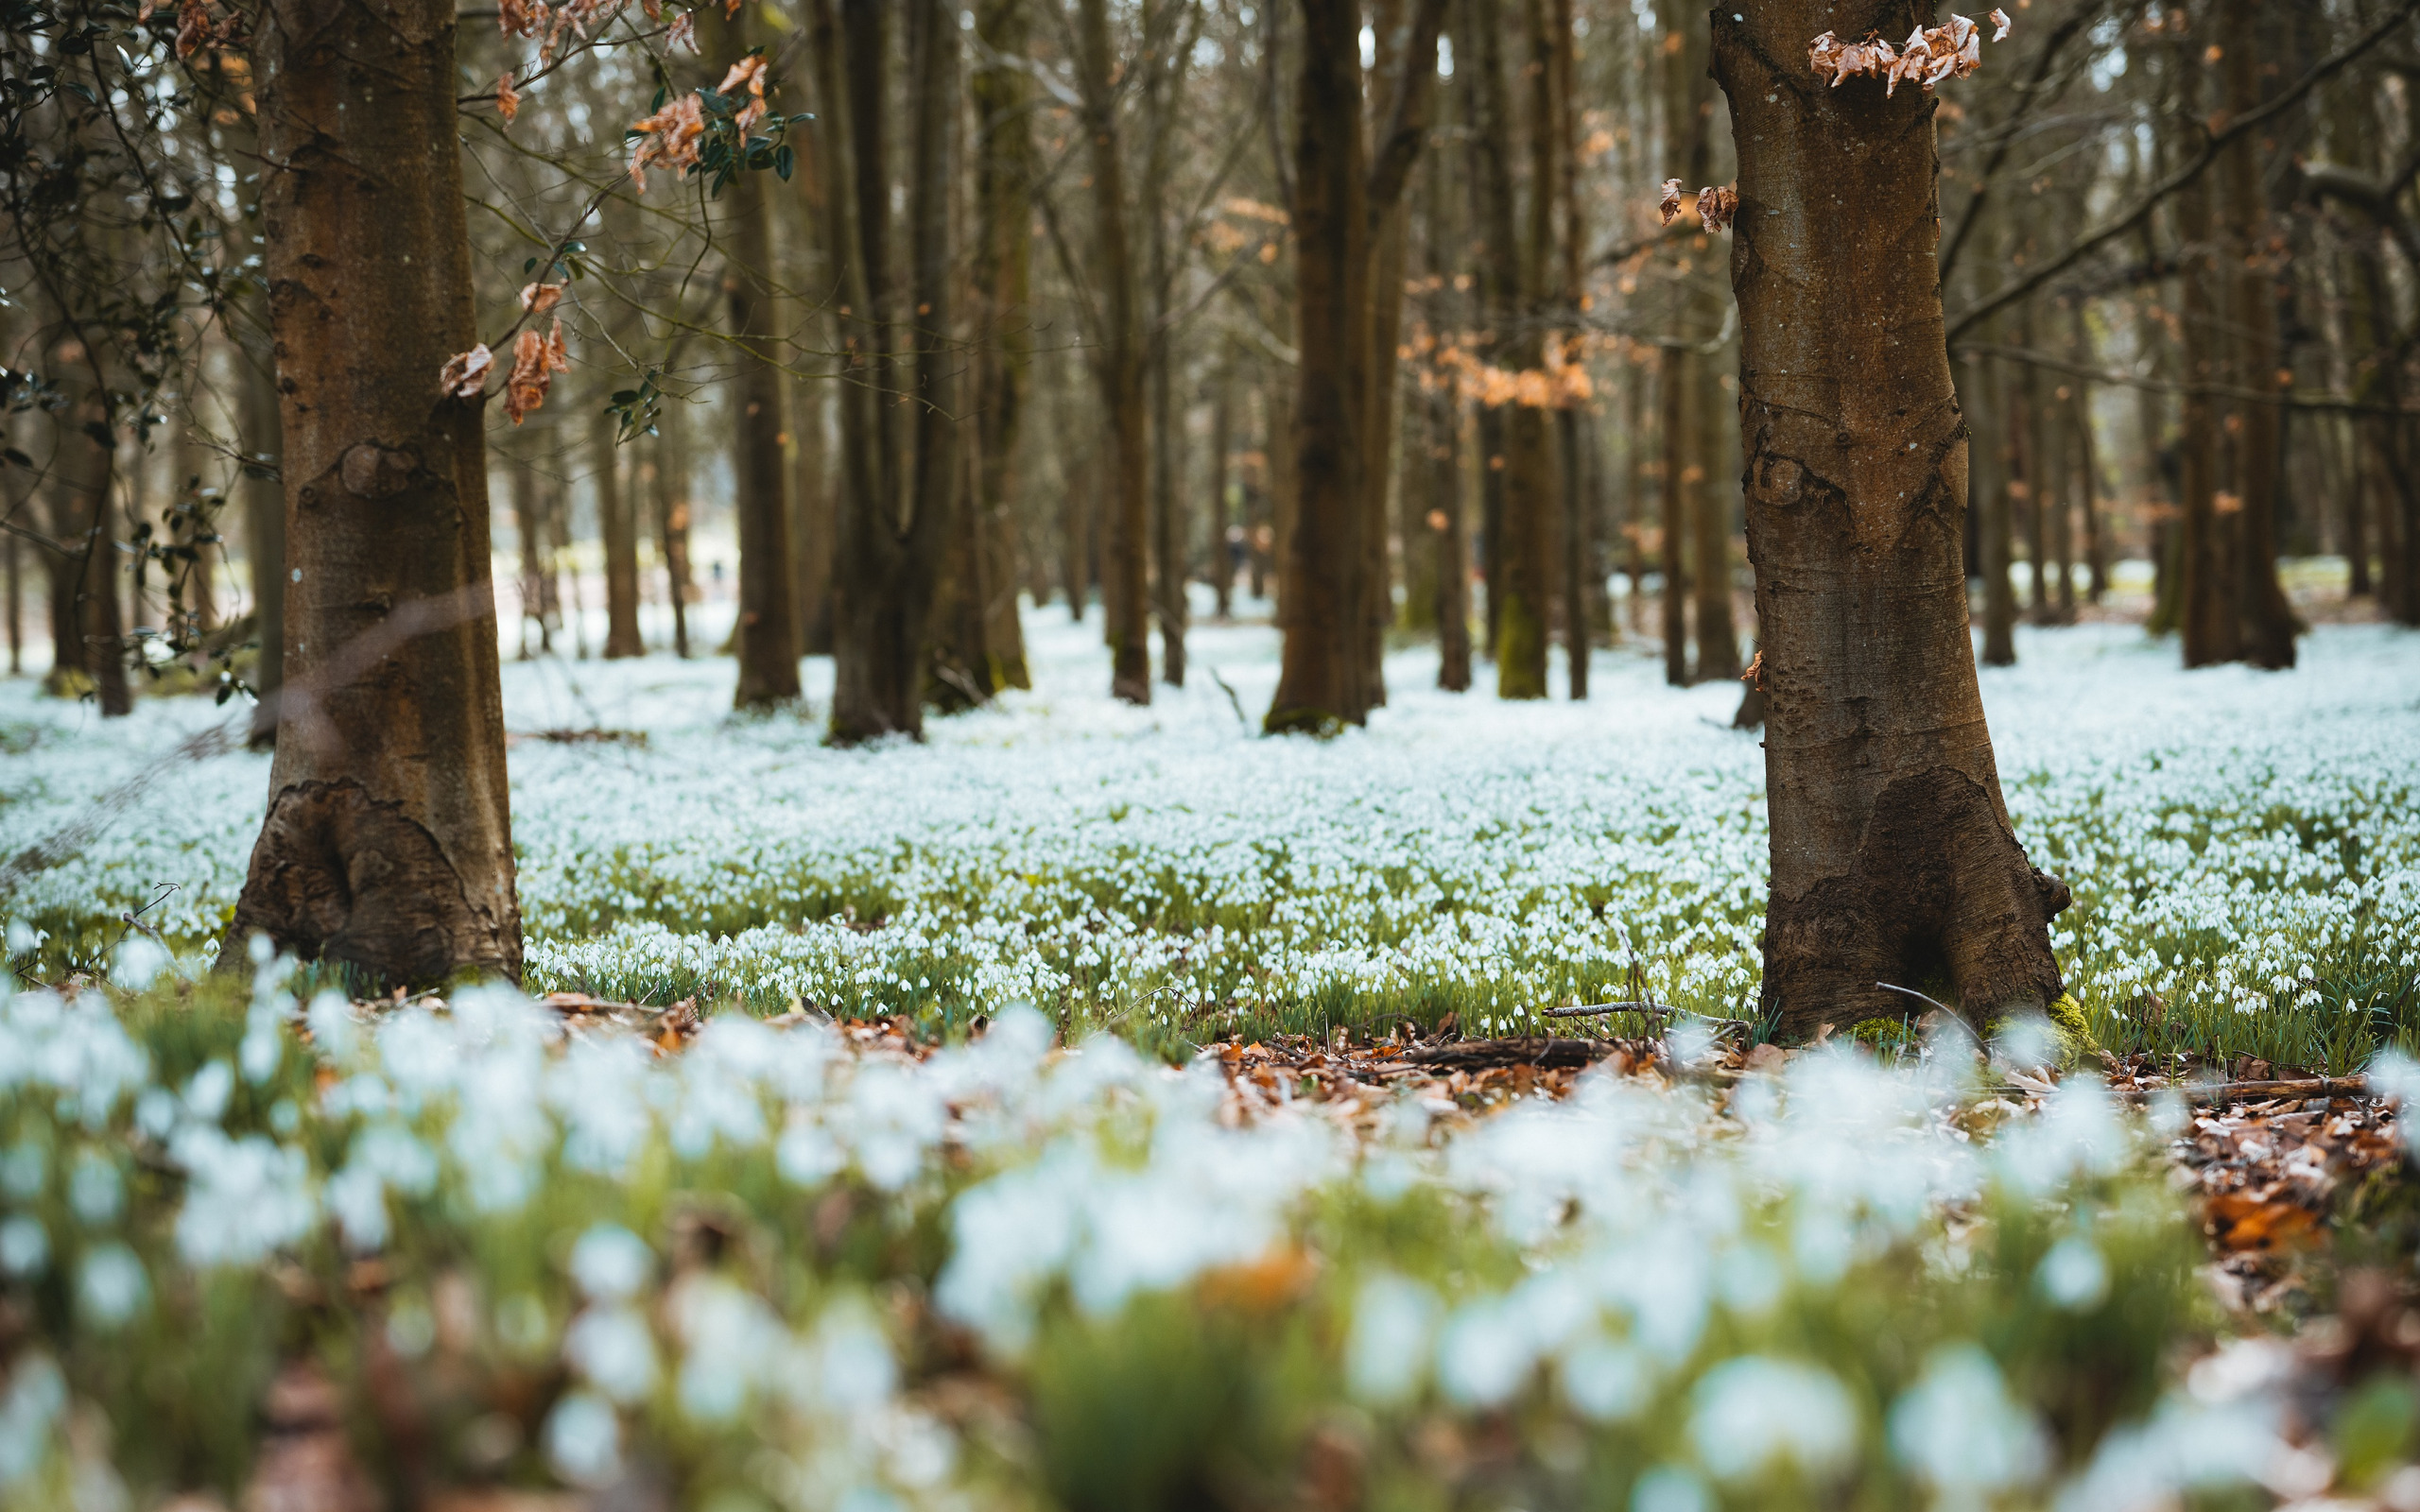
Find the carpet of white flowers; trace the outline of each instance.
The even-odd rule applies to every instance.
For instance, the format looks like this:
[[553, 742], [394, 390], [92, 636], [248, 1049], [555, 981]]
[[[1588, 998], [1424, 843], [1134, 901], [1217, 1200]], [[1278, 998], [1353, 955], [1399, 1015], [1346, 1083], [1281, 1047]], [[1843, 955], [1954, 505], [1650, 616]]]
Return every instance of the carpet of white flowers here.
[[[1737, 688], [1666, 689], [1642, 652], [1601, 652], [1591, 701], [1515, 705], [1435, 692], [1428, 652], [1391, 659], [1392, 701], [1366, 730], [1325, 744], [1250, 734], [1273, 688], [1275, 635], [1266, 626], [1196, 627], [1192, 684], [1139, 710], [1112, 704], [1096, 629], [1031, 612], [1037, 687], [992, 711], [932, 722], [926, 744], [839, 752], [819, 744], [829, 662], [810, 661], [806, 715], [732, 720], [729, 661], [508, 663], [515, 830], [531, 987], [666, 1004], [683, 998], [910, 1014], [954, 1025], [1025, 1001], [1075, 1028], [1303, 1028], [1458, 1012], [1464, 1031], [1530, 1026], [1537, 1005], [1646, 991], [1709, 1012], [1754, 1011], [1765, 843], [1756, 738], [1727, 729]], [[2020, 666], [1982, 674], [2012, 813], [2034, 859], [2070, 881], [2079, 903], [2054, 926], [2061, 963], [2104, 1042], [2196, 1047], [2339, 1069], [2420, 1017], [2412, 978], [2420, 956], [2420, 637], [2375, 627], [2324, 627], [2304, 639], [2297, 671], [2178, 670], [2174, 646], [2119, 626], [2024, 632]], [[180, 738], [225, 715], [201, 701], [157, 700], [112, 723], [11, 681], [0, 694], [0, 856], [106, 812], [109, 823], [67, 860], [15, 885], [0, 911], [98, 953], [135, 908], [180, 951], [204, 951], [232, 909], [265, 795], [266, 758], [167, 759]], [[547, 730], [629, 731], [637, 741], [546, 742]]]
[[[457, 1487], [584, 1488], [596, 1507], [762, 1509], [1629, 1506], [1643, 1512], [1858, 1505], [2135, 1507], [2199, 1486], [2317, 1491], [2338, 1471], [2325, 1445], [2290, 1444], [2283, 1345], [2245, 1343], [2205, 1357], [2210, 1300], [2191, 1276], [2199, 1246], [2152, 1152], [2184, 1109], [2127, 1115], [2089, 1078], [2071, 1078], [2036, 1112], [1977, 1124], [1971, 1066], [1885, 1070], [1852, 1049], [1818, 1053], [1733, 1089], [1600, 1073], [1475, 1123], [1448, 1100], [1377, 1088], [1237, 1118], [1215, 1061], [1171, 1070], [1106, 1035], [1063, 1049], [1039, 1012], [1011, 1008], [974, 1041], [923, 1056], [865, 1052], [819, 1023], [717, 1017], [676, 1055], [628, 1033], [586, 1036], [501, 988], [367, 1017], [332, 993], [300, 1005], [273, 962], [251, 989], [163, 973], [147, 994], [0, 992], [0, 1505], [117, 1511], [182, 1494], [226, 1505], [345, 1508], [338, 1461], [422, 1499]], [[275, 1406], [299, 1376], [345, 1407], [307, 1453]]]

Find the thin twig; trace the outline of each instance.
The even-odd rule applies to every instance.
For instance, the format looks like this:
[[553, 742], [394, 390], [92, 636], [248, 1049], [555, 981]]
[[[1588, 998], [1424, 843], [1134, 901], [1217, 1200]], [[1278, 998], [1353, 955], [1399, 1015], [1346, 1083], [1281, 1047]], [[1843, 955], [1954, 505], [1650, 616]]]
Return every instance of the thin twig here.
[[1542, 1016], [1551, 1018], [1573, 1018], [1624, 1012], [1632, 1012], [1648, 1016], [1667, 1018], [1674, 1017], [1682, 1011], [1672, 1007], [1641, 1001], [1550, 1007], [1542, 1010]]
[[1919, 999], [1938, 1009], [1950, 1021], [1955, 1022], [1974, 1040], [1979, 1049], [1988, 1057], [1990, 1051], [1978, 1031], [1954, 1009], [1920, 991], [1878, 981], [1874, 984], [1876, 988], [1900, 993]]

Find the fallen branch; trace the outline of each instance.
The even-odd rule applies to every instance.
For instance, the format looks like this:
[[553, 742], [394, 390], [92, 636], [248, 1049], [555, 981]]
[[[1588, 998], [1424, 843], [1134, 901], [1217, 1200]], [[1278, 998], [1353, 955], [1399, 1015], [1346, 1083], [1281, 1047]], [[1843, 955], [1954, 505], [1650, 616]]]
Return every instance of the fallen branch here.
[[1643, 1001], [1550, 1007], [1541, 1010], [1544, 1017], [1556, 1018], [1584, 1017], [1624, 1012], [1665, 1018], [1676, 1016], [1682, 1010]]
[[1545, 1068], [1585, 1067], [1623, 1048], [1613, 1041], [1585, 1039], [1547, 1037], [1516, 1037], [1475, 1040], [1412, 1050], [1404, 1057], [1405, 1061], [1414, 1065], [1465, 1069], [1528, 1065]]

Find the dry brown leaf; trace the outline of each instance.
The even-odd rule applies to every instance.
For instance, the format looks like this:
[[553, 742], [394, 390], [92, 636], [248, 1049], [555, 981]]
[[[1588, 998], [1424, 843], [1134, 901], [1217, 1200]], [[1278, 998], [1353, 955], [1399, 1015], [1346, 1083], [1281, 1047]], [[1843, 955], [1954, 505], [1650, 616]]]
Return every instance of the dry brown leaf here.
[[441, 391], [453, 397], [475, 400], [482, 394], [487, 376], [493, 366], [493, 358], [489, 348], [482, 342], [467, 352], [449, 358], [441, 372]]
[[523, 309], [536, 315], [545, 315], [558, 304], [567, 285], [563, 284], [550, 284], [540, 282], [526, 285], [519, 296]]
[[1676, 178], [1664, 180], [1658, 207], [1662, 224], [1668, 225], [1682, 211], [1682, 180]]
[[[1844, 43], [1828, 30], [1809, 42], [1809, 70], [1827, 78], [1835, 89], [1854, 76], [1883, 78], [1888, 97], [1901, 82], [1915, 82], [1927, 92], [1946, 78], [1969, 77], [1979, 65], [1980, 28], [1966, 16], [1952, 14], [1942, 26], [1917, 27], [1898, 49], [1871, 32], [1862, 42]], [[1993, 41], [2004, 40], [2012, 26], [2005, 13], [1995, 9], [1990, 17], [1996, 28]]]
[[547, 20], [548, 10], [543, 0], [500, 0], [498, 18], [501, 34], [527, 39], [536, 35]]
[[520, 94], [514, 86], [513, 74], [509, 69], [499, 76], [495, 93], [495, 102], [501, 119], [509, 125], [516, 119], [520, 102]]
[[733, 115], [734, 128], [743, 142], [754, 125], [766, 115], [765, 85], [767, 60], [761, 55], [752, 55], [733, 64], [717, 88], [717, 93], [727, 96], [745, 86], [751, 96], [750, 103]]
[[2292, 1203], [2238, 1192], [2216, 1194], [2209, 1200], [2206, 1211], [2207, 1225], [2214, 1240], [2223, 1248], [2235, 1251], [2276, 1248], [2310, 1236], [2316, 1227], [2316, 1216], [2307, 1209]]
[[701, 138], [705, 130], [700, 99], [695, 93], [683, 94], [667, 102], [663, 109], [633, 123], [631, 129], [640, 135], [631, 149], [631, 171], [639, 193], [646, 192], [645, 168], [651, 163], [680, 174], [696, 165], [700, 157]]
[[1723, 186], [1701, 188], [1697, 196], [1696, 208], [1703, 229], [1709, 233], [1731, 228], [1737, 208], [1738, 198], [1735, 189]]
[[694, 56], [700, 54], [700, 50], [695, 35], [696, 16], [694, 11], [685, 11], [673, 19], [666, 35], [666, 49], [685, 44]]

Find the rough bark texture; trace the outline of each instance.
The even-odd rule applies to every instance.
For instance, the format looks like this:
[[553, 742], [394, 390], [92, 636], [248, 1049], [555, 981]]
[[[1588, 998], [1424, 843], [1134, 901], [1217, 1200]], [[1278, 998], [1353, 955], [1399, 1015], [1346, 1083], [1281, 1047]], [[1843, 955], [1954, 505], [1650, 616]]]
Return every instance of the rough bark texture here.
[[1688, 492], [1693, 531], [1695, 679], [1700, 681], [1736, 679], [1742, 668], [1735, 614], [1732, 543], [1733, 499], [1724, 414], [1729, 403], [1714, 360], [1698, 360], [1691, 365], [1698, 390], [1688, 417], [1694, 435], [1688, 439], [1696, 483]]
[[1776, 0], [1714, 18], [1715, 72], [1729, 97], [1740, 165], [1732, 273], [1740, 313], [1743, 444], [1769, 712], [1766, 741], [1772, 875], [1765, 944], [1764, 1007], [1790, 1037], [1905, 1008], [1876, 982], [1920, 988], [1942, 980], [1970, 1019], [2049, 1004], [2063, 992], [2046, 921], [2066, 902], [2066, 887], [2029, 865], [2006, 817], [1967, 635], [1962, 544], [1967, 436], [1952, 387], [1935, 281], [1939, 224], [1932, 98], [1862, 78], [1832, 90], [1805, 69], [1806, 41], [1822, 30], [1904, 36], [1917, 18], [1904, 0], [1847, 7], [1823, 0]]
[[1666, 680], [1671, 686], [1687, 686], [1689, 680], [1684, 548], [1693, 512], [1690, 497], [1694, 482], [1687, 443], [1695, 385], [1689, 370], [1694, 359], [1678, 346], [1663, 350], [1657, 369], [1662, 512], [1659, 564], [1663, 582], [1660, 610]]
[[455, 13], [437, 0], [272, 0], [257, 21], [258, 103], [265, 167], [266, 260], [283, 418], [287, 552], [287, 663], [267, 816], [229, 934], [229, 957], [255, 932], [300, 954], [340, 960], [379, 984], [429, 982], [467, 969], [518, 978], [522, 943], [510, 842], [480, 405], [440, 394], [438, 371], [475, 340], [455, 111]]
[[[978, 461], [973, 498], [983, 565], [984, 649], [994, 690], [1031, 686], [1019, 612], [1017, 524], [1014, 503], [1021, 482], [1020, 451], [1033, 341], [1030, 303], [1031, 199], [1037, 168], [1031, 135], [1028, 80], [1016, 66], [1001, 62], [977, 71], [972, 83], [980, 145], [976, 166], [978, 236], [974, 281], [985, 332], [976, 361]], [[977, 34], [993, 58], [1022, 56], [1028, 43], [1025, 0], [987, 0], [977, 9]]]

